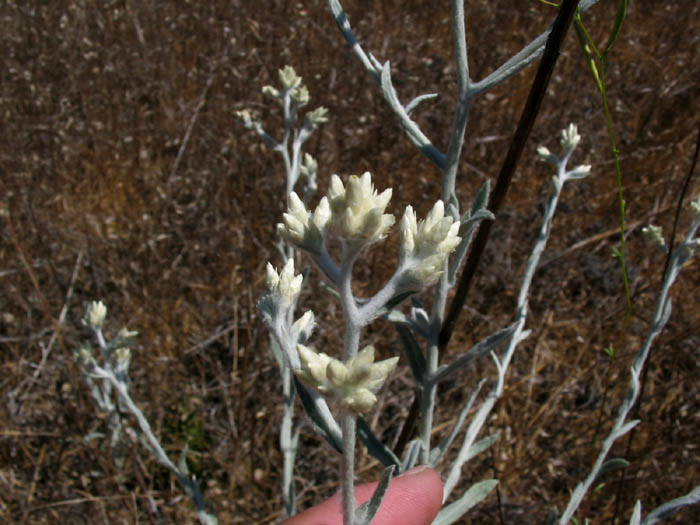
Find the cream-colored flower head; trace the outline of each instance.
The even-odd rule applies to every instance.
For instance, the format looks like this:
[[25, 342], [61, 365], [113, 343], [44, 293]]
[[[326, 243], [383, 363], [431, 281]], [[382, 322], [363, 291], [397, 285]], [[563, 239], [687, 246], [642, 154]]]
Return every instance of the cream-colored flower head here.
[[300, 107], [306, 105], [310, 100], [310, 94], [307, 87], [303, 85], [300, 85], [290, 91], [290, 95], [293, 101]]
[[567, 151], [573, 150], [579, 143], [581, 138], [577, 130], [577, 126], [571, 122], [567, 128], [561, 131], [561, 140], [560, 142], [563, 148]]
[[270, 85], [267, 85], [263, 86], [262, 91], [263, 95], [269, 96], [273, 98], [277, 98], [281, 96], [278, 90], [274, 87]]
[[288, 201], [288, 211], [283, 214], [283, 223], [277, 224], [277, 232], [286, 240], [302, 248], [317, 254], [323, 247], [331, 219], [331, 211], [327, 197], [322, 198], [312, 215], [306, 208], [304, 204], [295, 192], [291, 192]]
[[392, 189], [387, 189], [378, 195], [372, 183], [370, 173], [366, 172], [360, 177], [354, 175], [350, 176], [345, 187], [338, 175], [333, 175], [328, 193], [329, 199], [334, 221], [338, 228], [341, 237], [347, 241], [357, 241], [369, 243], [383, 239], [395, 220], [393, 215], [384, 213], [392, 194]]
[[662, 231], [662, 227], [651, 224], [647, 226], [642, 228], [642, 232], [645, 237], [651, 242], [657, 246], [663, 248], [665, 245], [665, 241], [663, 237]]
[[90, 328], [97, 329], [101, 328], [106, 317], [107, 309], [105, 305], [100, 301], [92, 301], [89, 305], [87, 309], [84, 321]]
[[303, 281], [303, 275], [294, 275], [294, 263], [293, 259], [289, 259], [279, 274], [269, 262], [266, 267], [266, 281], [267, 287], [272, 297], [272, 301], [284, 307], [287, 307], [295, 302], [301, 290], [301, 286]]
[[399, 265], [406, 269], [407, 286], [426, 286], [435, 282], [443, 272], [445, 261], [456, 248], [461, 240], [458, 234], [460, 224], [451, 217], [444, 214], [444, 205], [442, 201], [437, 201], [425, 220], [417, 221], [416, 215], [411, 205], [407, 206], [400, 224], [401, 248]]
[[300, 173], [307, 177], [315, 175], [318, 170], [318, 164], [314, 157], [308, 153], [304, 153], [303, 161], [300, 165]]
[[318, 353], [309, 347], [299, 344], [297, 347], [302, 367], [296, 371], [298, 376], [303, 382], [325, 394], [331, 395], [344, 407], [360, 413], [367, 412], [376, 402], [376, 393], [385, 381], [389, 374], [395, 367], [398, 361], [398, 356], [375, 363], [374, 358], [375, 351], [373, 346], [368, 346], [361, 350], [356, 357], [344, 363], [323, 353]]
[[292, 66], [285, 66], [283, 69], [279, 70], [279, 79], [281, 83], [285, 89], [290, 90], [296, 88], [300, 86], [302, 82], [302, 78], [296, 72]]
[[693, 220], [700, 220], [700, 196], [690, 203], [691, 214], [693, 218]]
[[305, 121], [311, 128], [316, 129], [321, 124], [328, 122], [328, 111], [325, 107], [321, 106], [311, 111], [305, 115]]

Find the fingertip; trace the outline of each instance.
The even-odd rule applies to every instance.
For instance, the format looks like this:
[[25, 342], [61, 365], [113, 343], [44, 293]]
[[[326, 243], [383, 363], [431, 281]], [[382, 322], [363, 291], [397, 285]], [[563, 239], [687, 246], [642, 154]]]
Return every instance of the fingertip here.
[[[429, 525], [438, 513], [442, 505], [443, 485], [438, 473], [430, 467], [420, 466], [406, 472], [392, 480], [386, 493], [380, 509], [372, 522], [373, 525]], [[340, 494], [336, 494], [331, 498], [285, 522], [284, 525], [337, 525], [342, 524]], [[372, 496], [378, 483], [371, 483], [356, 487], [356, 496], [358, 505], [362, 504]]]

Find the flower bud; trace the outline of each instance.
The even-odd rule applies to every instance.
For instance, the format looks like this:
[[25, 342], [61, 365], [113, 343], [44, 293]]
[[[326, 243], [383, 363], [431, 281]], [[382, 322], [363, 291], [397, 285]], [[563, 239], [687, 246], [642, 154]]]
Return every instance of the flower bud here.
[[289, 259], [279, 274], [269, 262], [266, 267], [266, 282], [273, 302], [278, 303], [283, 307], [287, 307], [295, 302], [301, 290], [303, 279], [302, 274], [294, 275], [294, 263], [293, 259]]
[[281, 83], [286, 90], [290, 90], [295, 88], [301, 85], [302, 79], [296, 72], [293, 67], [289, 66], [285, 66], [283, 69], [279, 70], [279, 78]]
[[131, 351], [129, 347], [121, 347], [116, 350], [114, 354], [115, 362], [115, 371], [118, 373], [122, 373], [126, 374], [130, 365], [131, 360], [132, 356]]
[[278, 90], [272, 86], [268, 85], [264, 86], [263, 85], [262, 91], [263, 95], [269, 96], [273, 98], [279, 98], [280, 94]]
[[84, 320], [84, 321], [90, 328], [95, 329], [100, 329], [102, 326], [106, 317], [107, 309], [105, 305], [100, 301], [94, 301], [89, 304]]
[[318, 165], [316, 160], [309, 153], [304, 153], [303, 161], [300, 166], [300, 173], [307, 177], [314, 177], [318, 169]]
[[647, 239], [659, 247], [663, 248], [665, 245], [665, 241], [662, 234], [662, 227], [653, 225], [650, 225], [642, 228], [642, 232]]
[[460, 224], [451, 217], [444, 214], [444, 205], [442, 201], [437, 201], [425, 220], [418, 222], [412, 206], [407, 206], [400, 226], [401, 243], [399, 264], [404, 270], [404, 286], [408, 288], [418, 288], [432, 284], [439, 278], [443, 271], [446, 260], [459, 244], [461, 239], [458, 235]]
[[74, 356], [76, 360], [83, 367], [87, 369], [91, 368], [95, 363], [91, 348], [85, 344], [81, 344], [74, 352]]
[[699, 221], [700, 221], [700, 195], [699, 197], [690, 203], [691, 214], [694, 220]]
[[283, 214], [283, 223], [277, 224], [277, 230], [281, 237], [294, 244], [312, 253], [318, 253], [323, 250], [331, 218], [331, 211], [327, 197], [322, 198], [313, 214], [309, 213], [304, 204], [295, 192], [291, 192], [288, 201], [288, 211]]
[[591, 171], [591, 165], [579, 165], [569, 172], [568, 173], [568, 177], [578, 179], [583, 178], [589, 175]]
[[310, 310], [305, 312], [303, 316], [293, 323], [290, 337], [293, 341], [303, 343], [310, 337], [315, 327], [315, 317], [313, 311]]
[[562, 146], [567, 152], [573, 150], [579, 143], [581, 138], [577, 130], [577, 126], [571, 122], [567, 128], [561, 131], [561, 140], [560, 142]]
[[291, 99], [300, 107], [306, 105], [310, 100], [310, 96], [307, 86], [301, 85], [293, 89], [290, 92]]
[[549, 149], [544, 146], [539, 146], [537, 149], [537, 153], [542, 159], [543, 160], [548, 160], [550, 159], [552, 154], [551, 153]]
[[321, 106], [311, 111], [305, 115], [305, 121], [312, 129], [316, 129], [321, 124], [328, 122], [328, 111], [325, 107]]
[[349, 177], [346, 188], [337, 175], [333, 175], [328, 195], [333, 216], [340, 231], [340, 236], [347, 241], [363, 242], [368, 244], [383, 239], [395, 220], [393, 215], [384, 213], [392, 194], [392, 190], [388, 189], [378, 195], [373, 186], [370, 173], [366, 172], [360, 177], [353, 175]]

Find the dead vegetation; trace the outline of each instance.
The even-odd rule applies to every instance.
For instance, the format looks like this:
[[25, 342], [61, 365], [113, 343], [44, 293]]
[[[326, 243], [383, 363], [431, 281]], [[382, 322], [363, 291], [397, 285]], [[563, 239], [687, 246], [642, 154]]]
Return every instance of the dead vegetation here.
[[[0, 521], [7, 523], [185, 523], [193, 521], [190, 505], [173, 479], [134, 443], [123, 469], [116, 469], [105, 441], [85, 437], [104, 430], [71, 353], [87, 335], [78, 322], [88, 301], [99, 298], [108, 303], [112, 331], [124, 325], [141, 333], [132, 366], [132, 392], [167, 449], [174, 457], [187, 444], [192, 467], [223, 523], [273, 523], [280, 518], [278, 427], [281, 412], [278, 376], [255, 306], [268, 259], [278, 264], [273, 229], [284, 206], [282, 173], [277, 158], [235, 123], [235, 111], [248, 106], [263, 113], [270, 131], [280, 124], [274, 110], [263, 104], [260, 87], [275, 81], [277, 69], [289, 63], [304, 77], [315, 103], [329, 107], [332, 118], [310, 142], [308, 150], [318, 158], [322, 189], [332, 173], [374, 172], [379, 187], [394, 187], [394, 212], [411, 202], [423, 214], [439, 195], [439, 175], [403, 135], [372, 82], [352, 56], [322, 1], [105, 2], [70, 0], [58, 2], [5, 2], [2, 6], [0, 109], [0, 198], [4, 212], [0, 245], [0, 394]], [[652, 220], [669, 232], [682, 180], [689, 168], [698, 124], [700, 5], [679, 1], [632, 3], [626, 27], [610, 59], [610, 97], [619, 135], [630, 226], [628, 242], [635, 315], [620, 339], [624, 307], [619, 269], [611, 257], [618, 221], [614, 168], [598, 99], [573, 35], [568, 38], [530, 144], [530, 153], [520, 167], [451, 348], [463, 347], [510, 321], [517, 282], [536, 231], [550, 172], [533, 158], [536, 144], [554, 145], [556, 132], [571, 121], [579, 124], [583, 140], [576, 160], [593, 164], [593, 177], [566, 190], [545, 259], [534, 284], [529, 325], [534, 332], [517, 353], [508, 388], [488, 427], [502, 436], [492, 453], [471, 465], [463, 483], [497, 476], [500, 494], [478, 508], [465, 523], [538, 523], [553, 505], [562, 506], [593, 460], [595, 428], [604, 430], [628, 382], [627, 363], [645, 335], [664, 260], [641, 240], [640, 226]], [[700, 483], [699, 420], [700, 274], [696, 257], [672, 291], [675, 312], [653, 351], [640, 423], [631, 453], [623, 516], [638, 497], [647, 511]], [[360, 39], [381, 59], [391, 59], [395, 86], [404, 100], [428, 91], [442, 96], [418, 109], [419, 124], [444, 149], [454, 101], [454, 73], [447, 7], [424, 1], [391, 1], [346, 6]], [[531, 69], [475, 103], [458, 187], [463, 203], [498, 169], [529, 88]], [[468, 2], [471, 74], [479, 78], [544, 29], [553, 11], [537, 2]], [[296, 472], [301, 507], [308, 505], [336, 490], [335, 457], [306, 426]], [[412, 400], [407, 371], [401, 370], [386, 393], [374, 427], [391, 443]], [[477, 376], [494, 373], [487, 362], [441, 390], [438, 432], [445, 432]], [[615, 475], [582, 507], [596, 524], [614, 514]], [[333, 328], [341, 323], [326, 293], [309, 289], [301, 300]], [[393, 263], [376, 250], [356, 276], [376, 288]], [[387, 355], [398, 347], [391, 325], [379, 322], [365, 336]], [[604, 38], [616, 6], [606, 1], [585, 18], [599, 39]], [[323, 330], [312, 339], [318, 347], [338, 345], [334, 330]], [[364, 456], [359, 473], [367, 480], [377, 478], [377, 463]], [[674, 517], [676, 523], [700, 522], [697, 506]], [[618, 356], [610, 363], [602, 349], [613, 344]]]

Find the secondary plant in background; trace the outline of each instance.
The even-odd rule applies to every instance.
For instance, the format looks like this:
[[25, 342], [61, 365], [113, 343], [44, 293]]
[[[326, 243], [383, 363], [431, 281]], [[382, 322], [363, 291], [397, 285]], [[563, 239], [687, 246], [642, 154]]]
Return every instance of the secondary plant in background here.
[[[317, 128], [328, 120], [326, 108], [321, 106], [305, 114], [301, 126], [297, 127], [300, 112], [310, 101], [310, 92], [292, 66], [286, 66], [278, 72], [281, 88], [266, 85], [262, 89], [262, 94], [277, 101], [282, 106], [283, 130], [281, 139], [277, 140], [265, 131], [262, 122], [248, 110], [237, 111], [239, 122], [249, 129], [255, 131], [265, 144], [282, 157], [285, 176], [285, 195], [289, 195], [292, 206], [291, 215], [286, 219], [292, 223], [294, 235], [301, 235], [309, 225], [309, 217], [300, 212], [305, 206], [294, 191], [299, 181], [303, 181], [303, 199], [309, 199], [317, 189], [317, 162], [309, 153], [302, 154], [302, 147]], [[279, 366], [282, 380], [283, 406], [283, 416], [280, 431], [280, 447], [283, 455], [282, 490], [287, 516], [293, 516], [296, 512], [296, 495], [293, 477], [295, 458], [297, 453], [299, 432], [294, 426], [295, 390], [293, 386], [292, 372], [274, 338], [271, 342], [271, 348]], [[295, 259], [294, 241], [282, 231], [276, 244], [286, 266]], [[316, 223], [324, 222], [324, 217], [330, 215], [330, 211], [320, 210], [313, 219], [310, 228], [317, 228]], [[314, 238], [307, 242], [318, 242], [320, 234], [316, 229]], [[289, 303], [289, 316], [294, 316], [294, 303]]]
[[[95, 357], [91, 343], [85, 342], [75, 350], [75, 358], [81, 367], [97, 409], [107, 414], [110, 433], [110, 442], [113, 452], [118, 452], [114, 460], [119, 467], [124, 460], [123, 450], [126, 446], [124, 433], [134, 441], [138, 441], [151, 453], [158, 463], [166, 467], [175, 477], [196, 506], [199, 521], [204, 525], [215, 525], [218, 519], [206, 509], [197, 480], [189, 475], [186, 460], [187, 449], [184, 450], [177, 465], [168, 456], [152, 430], [147, 418], [133, 400], [129, 390], [129, 370], [132, 356], [130, 346], [137, 333], [124, 328], [109, 342], [104, 336], [103, 329], [107, 313], [107, 307], [100, 301], [90, 303], [82, 323], [91, 330], [99, 351], [99, 358]], [[132, 428], [125, 417], [128, 413], [137, 421], [137, 429]]]

